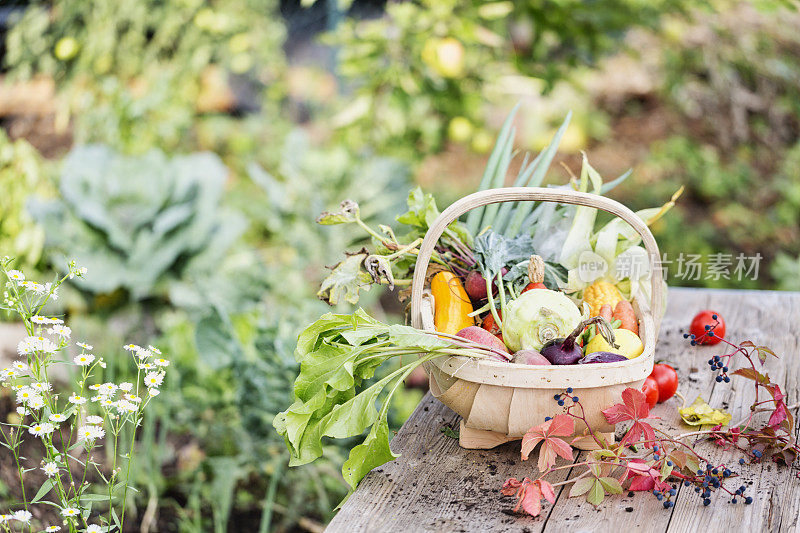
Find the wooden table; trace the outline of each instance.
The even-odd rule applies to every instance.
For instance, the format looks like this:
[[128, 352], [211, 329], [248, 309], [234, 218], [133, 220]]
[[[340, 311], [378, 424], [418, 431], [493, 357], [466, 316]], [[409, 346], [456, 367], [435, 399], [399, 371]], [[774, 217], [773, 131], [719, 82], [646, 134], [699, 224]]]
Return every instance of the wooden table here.
[[[721, 497], [705, 508], [692, 488], [680, 487], [674, 507], [667, 510], [651, 493], [627, 493], [608, 497], [597, 510], [581, 498], [568, 498], [562, 486], [556, 488], [556, 504], [544, 503], [542, 516], [534, 518], [513, 513], [514, 498], [501, 496], [499, 490], [506, 478], [536, 475], [536, 456], [521, 462], [519, 442], [508, 443], [492, 450], [465, 450], [441, 431], [444, 426], [458, 429], [458, 416], [428, 394], [391, 443], [394, 451], [403, 454], [398, 460], [371, 471], [330, 524], [328, 532], [441, 531], [471, 532], [498, 531], [600, 531], [624, 533], [635, 531], [739, 532], [790, 531], [800, 530], [800, 482], [798, 470], [773, 464], [738, 465], [739, 453], [726, 451], [710, 443], [701, 444], [707, 456], [734, 466], [743, 475], [730, 486], [749, 485], [748, 493], [754, 497], [752, 505], [731, 504]], [[800, 390], [800, 293], [677, 289], [670, 290], [655, 357], [676, 367], [680, 377], [679, 391], [690, 403], [699, 393], [714, 407], [723, 407], [738, 421], [753, 400], [750, 382], [734, 376], [729, 384], [715, 382], [706, 362], [713, 355], [723, 353], [721, 347], [692, 347], [681, 336], [696, 311], [708, 308], [721, 312], [726, 319], [729, 338], [740, 341], [747, 339], [771, 346], [782, 359], [767, 362], [768, 373], [788, 393], [787, 405], [798, 403]], [[680, 423], [677, 411], [681, 401], [676, 398], [658, 406], [651, 412], [662, 419], [660, 423], [679, 433], [690, 430]]]

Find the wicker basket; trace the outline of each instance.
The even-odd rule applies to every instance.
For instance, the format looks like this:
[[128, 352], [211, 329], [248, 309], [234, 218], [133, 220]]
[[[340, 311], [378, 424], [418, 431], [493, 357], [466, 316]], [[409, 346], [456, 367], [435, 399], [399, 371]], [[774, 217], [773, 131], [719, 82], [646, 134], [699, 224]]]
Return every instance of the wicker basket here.
[[[606, 422], [601, 410], [619, 401], [621, 393], [627, 387], [640, 387], [653, 368], [654, 354], [661, 313], [653, 313], [648, 302], [634, 298], [633, 303], [639, 322], [639, 330], [644, 346], [644, 352], [636, 358], [623, 362], [582, 365], [529, 366], [461, 357], [443, 357], [426, 364], [432, 394], [461, 416], [460, 445], [465, 448], [490, 448], [509, 441], [521, 438], [528, 429], [563, 411], [552, 397], [570, 386], [580, 398], [590, 425], [609, 439], [613, 439], [614, 427]], [[456, 201], [443, 212], [429, 229], [420, 248], [416, 264], [411, 293], [411, 315], [413, 327], [434, 331], [433, 307], [430, 295], [424, 287], [427, 268], [435, 245], [447, 226], [467, 211], [488, 204], [513, 201], [545, 201], [593, 207], [612, 213], [629, 223], [641, 236], [651, 263], [652, 309], [661, 310], [664, 297], [661, 269], [657, 265], [659, 254], [657, 244], [646, 224], [632, 211], [616, 201], [597, 195], [567, 190], [524, 187], [512, 187], [480, 191]], [[576, 448], [591, 449], [595, 442], [586, 436], [573, 443]], [[586, 427], [576, 424], [576, 436], [585, 436]]]

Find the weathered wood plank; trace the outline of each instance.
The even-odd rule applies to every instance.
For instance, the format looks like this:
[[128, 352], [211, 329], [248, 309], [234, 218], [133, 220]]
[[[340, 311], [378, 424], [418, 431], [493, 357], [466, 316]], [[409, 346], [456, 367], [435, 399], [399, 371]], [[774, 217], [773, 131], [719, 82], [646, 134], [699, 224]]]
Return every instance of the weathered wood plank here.
[[[726, 504], [704, 508], [692, 489], [679, 492], [674, 510], [666, 510], [649, 494], [609, 498], [598, 511], [579, 499], [568, 499], [560, 486], [555, 506], [545, 505], [543, 515], [536, 519], [512, 514], [513, 498], [502, 497], [498, 490], [506, 478], [536, 475], [535, 456], [528, 463], [520, 461], [518, 441], [492, 450], [464, 450], [440, 431], [444, 424], [457, 428], [458, 416], [428, 395], [392, 442], [392, 448], [404, 456], [370, 473], [331, 523], [327, 531], [524, 531], [561, 530], [590, 531], [612, 527], [618, 530], [678, 531], [717, 530], [736, 527], [751, 530], [789, 531], [797, 527], [800, 514], [800, 484], [795, 471], [773, 465], [756, 465], [740, 469], [746, 473], [742, 480], [753, 482], [754, 505]], [[783, 358], [770, 364], [770, 373], [790, 391], [789, 403], [797, 403], [800, 386], [800, 334], [791, 328], [800, 322], [800, 293], [679, 289], [670, 291], [668, 308], [655, 357], [676, 366], [681, 380], [680, 390], [690, 403], [698, 393], [716, 407], [727, 401], [727, 408], [737, 421], [751, 402], [745, 382], [735, 377], [730, 384], [717, 385], [705, 362], [713, 355], [723, 353], [721, 347], [691, 348], [681, 336], [695, 310], [711, 307], [725, 314], [730, 334], [737, 340], [750, 339], [772, 345]], [[677, 399], [653, 409], [664, 427], [671, 426], [674, 433], [692, 430], [678, 422]], [[736, 462], [739, 456], [731, 452], [725, 452], [709, 443], [702, 446], [721, 461]]]

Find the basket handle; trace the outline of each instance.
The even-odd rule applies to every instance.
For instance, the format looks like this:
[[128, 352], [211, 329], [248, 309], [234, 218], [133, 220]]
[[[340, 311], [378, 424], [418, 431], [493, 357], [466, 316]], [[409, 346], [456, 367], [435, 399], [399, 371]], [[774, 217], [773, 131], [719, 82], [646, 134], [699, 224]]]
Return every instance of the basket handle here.
[[641, 237], [651, 263], [651, 310], [657, 332], [660, 319], [663, 297], [662, 271], [659, 265], [660, 254], [657, 244], [646, 223], [627, 207], [616, 201], [599, 195], [569, 190], [533, 187], [509, 187], [503, 188], [489, 189], [473, 193], [458, 200], [445, 209], [429, 228], [420, 247], [413, 276], [411, 296], [411, 311], [412, 325], [417, 328], [422, 328], [421, 303], [427, 269], [435, 246], [445, 229], [460, 216], [472, 209], [489, 204], [513, 201], [532, 201], [555, 202], [596, 208], [610, 213], [626, 221]]

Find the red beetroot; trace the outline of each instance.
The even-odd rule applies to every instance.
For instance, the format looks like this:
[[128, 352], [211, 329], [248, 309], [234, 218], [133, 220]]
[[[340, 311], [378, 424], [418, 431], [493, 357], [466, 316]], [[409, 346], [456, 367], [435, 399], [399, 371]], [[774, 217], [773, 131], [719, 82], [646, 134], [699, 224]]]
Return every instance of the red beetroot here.
[[[487, 299], [488, 295], [487, 294], [486, 279], [477, 271], [471, 271], [467, 276], [464, 283], [466, 292], [473, 301], [481, 301]], [[493, 293], [494, 295], [497, 291], [496, 283], [492, 283]], [[508, 271], [508, 269], [504, 267], [501, 271], [502, 275], [505, 275]]]

